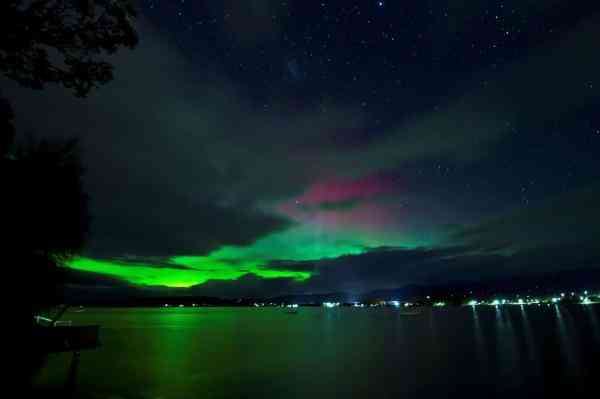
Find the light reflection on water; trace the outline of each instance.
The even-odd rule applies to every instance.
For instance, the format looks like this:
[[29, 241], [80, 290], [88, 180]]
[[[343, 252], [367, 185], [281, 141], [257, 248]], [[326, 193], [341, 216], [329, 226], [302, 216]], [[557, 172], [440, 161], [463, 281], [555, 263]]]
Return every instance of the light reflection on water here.
[[473, 321], [475, 338], [477, 350], [478, 360], [481, 366], [482, 371], [485, 375], [489, 374], [488, 366], [489, 362], [487, 348], [485, 344], [483, 332], [479, 319], [478, 310], [476, 307], [472, 307]]
[[519, 307], [522, 324], [522, 331], [524, 339], [524, 344], [527, 355], [527, 364], [526, 366], [534, 376], [535, 378], [539, 378], [539, 371], [540, 367], [539, 362], [539, 357], [537, 353], [536, 346], [534, 341], [533, 334], [527, 311], [525, 305], [520, 305]]
[[521, 384], [520, 380], [522, 373], [518, 357], [515, 334], [508, 309], [500, 306], [495, 306], [496, 326], [496, 342], [495, 346], [498, 353], [499, 378], [506, 379], [506, 384], [510, 384], [510, 389]]
[[599, 325], [596, 313], [594, 310], [594, 307], [588, 306], [586, 306], [586, 312], [589, 318], [590, 318], [590, 322], [594, 336], [595, 339], [597, 343], [600, 343], [600, 325]]
[[556, 305], [552, 305], [555, 311], [561, 351], [566, 362], [567, 370], [570, 377], [575, 378], [581, 375], [580, 364], [579, 345], [578, 337], [575, 336], [577, 332], [573, 327], [573, 322], [567, 308]]
[[[82, 354], [78, 385], [80, 392], [93, 393], [93, 397], [145, 398], [150, 397], [174, 398], [187, 397], [223, 398], [228, 397], [297, 398], [368, 397], [428, 396], [472, 398], [510, 396], [511, 399], [545, 395], [562, 391], [574, 393], [598, 391], [597, 373], [600, 369], [600, 345], [597, 314], [600, 306], [502, 306], [435, 309], [423, 309], [419, 315], [405, 315], [395, 309], [302, 308], [293, 316], [280, 309], [213, 308], [179, 309], [92, 309], [68, 315], [76, 324], [102, 324], [103, 349]], [[61, 386], [68, 363], [67, 356], [53, 356], [39, 379], [39, 386]]]

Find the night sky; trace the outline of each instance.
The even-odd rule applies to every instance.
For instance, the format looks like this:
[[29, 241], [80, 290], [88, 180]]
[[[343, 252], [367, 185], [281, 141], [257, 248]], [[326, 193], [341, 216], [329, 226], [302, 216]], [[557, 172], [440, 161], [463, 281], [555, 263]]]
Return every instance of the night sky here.
[[260, 0], [141, 0], [138, 27], [141, 43], [134, 51], [121, 51], [109, 59], [115, 64], [115, 80], [81, 100], [58, 87], [32, 92], [2, 80], [3, 94], [15, 104], [17, 130], [35, 137], [80, 137], [86, 169], [85, 186], [91, 198], [92, 230], [86, 250], [68, 266], [93, 275], [100, 287], [115, 285], [185, 287], [197, 294], [221, 296], [269, 295], [339, 291], [358, 292], [413, 284], [435, 284], [600, 266], [600, 5], [593, 1], [563, 0], [364, 1]]

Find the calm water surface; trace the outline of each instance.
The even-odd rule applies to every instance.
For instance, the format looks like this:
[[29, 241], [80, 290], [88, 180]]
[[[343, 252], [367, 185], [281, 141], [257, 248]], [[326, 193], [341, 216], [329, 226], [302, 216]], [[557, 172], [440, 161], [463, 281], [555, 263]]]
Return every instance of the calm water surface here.
[[[70, 313], [65, 316], [76, 324], [101, 324], [102, 349], [82, 353], [78, 372], [76, 389], [88, 397], [109, 398], [321, 398], [344, 397], [358, 398], [413, 397], [505, 397], [518, 398], [546, 396], [558, 392], [567, 393], [572, 397], [592, 397], [600, 393], [600, 306], [572, 306], [450, 308], [437, 310], [424, 309], [419, 315], [404, 315], [395, 309], [301, 308], [298, 314], [288, 314], [278, 308], [89, 309], [80, 313]], [[57, 387], [64, 383], [68, 372], [70, 355], [53, 355], [37, 380], [38, 387]]]

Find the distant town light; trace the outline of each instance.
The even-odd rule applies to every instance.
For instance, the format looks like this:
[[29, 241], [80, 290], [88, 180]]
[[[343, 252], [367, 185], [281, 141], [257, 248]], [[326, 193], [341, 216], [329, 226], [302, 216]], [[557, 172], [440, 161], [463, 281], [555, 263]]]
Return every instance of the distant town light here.
[[585, 297], [585, 299], [584, 297], [581, 303], [585, 305], [592, 304], [592, 302], [589, 297]]

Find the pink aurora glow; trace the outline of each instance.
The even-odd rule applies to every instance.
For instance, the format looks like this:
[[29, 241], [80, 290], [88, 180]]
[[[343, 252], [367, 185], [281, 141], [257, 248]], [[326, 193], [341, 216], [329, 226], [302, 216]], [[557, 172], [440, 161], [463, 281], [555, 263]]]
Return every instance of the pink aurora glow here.
[[277, 211], [299, 222], [315, 224], [334, 229], [341, 229], [376, 230], [381, 228], [393, 221], [397, 221], [398, 214], [392, 215], [388, 206], [377, 201], [377, 199], [397, 189], [394, 179], [386, 176], [375, 174], [352, 180], [336, 178], [319, 181], [312, 185], [301, 195], [286, 201], [278, 205]]

